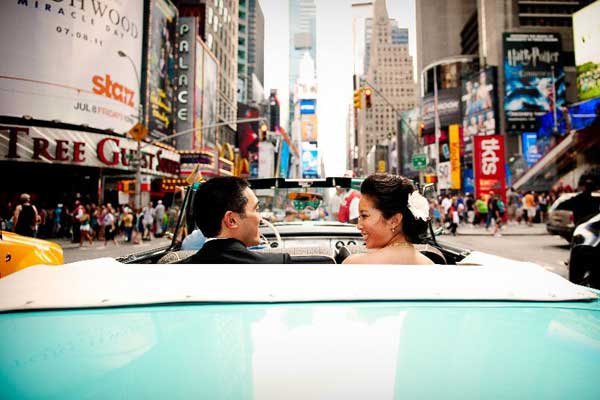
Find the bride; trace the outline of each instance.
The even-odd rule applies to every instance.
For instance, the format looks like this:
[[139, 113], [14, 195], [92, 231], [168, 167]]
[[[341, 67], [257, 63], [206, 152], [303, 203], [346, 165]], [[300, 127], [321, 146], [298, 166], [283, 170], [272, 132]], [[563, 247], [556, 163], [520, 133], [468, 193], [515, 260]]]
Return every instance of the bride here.
[[365, 254], [355, 254], [345, 259], [343, 264], [403, 264], [407, 265], [422, 264], [434, 264], [431, 260], [420, 253], [413, 245], [426, 230], [429, 217], [429, 203], [415, 188], [411, 181], [406, 178], [389, 174], [373, 174], [364, 180], [361, 186], [361, 197], [359, 205], [359, 218], [357, 226], [363, 236], [366, 246], [370, 251]]

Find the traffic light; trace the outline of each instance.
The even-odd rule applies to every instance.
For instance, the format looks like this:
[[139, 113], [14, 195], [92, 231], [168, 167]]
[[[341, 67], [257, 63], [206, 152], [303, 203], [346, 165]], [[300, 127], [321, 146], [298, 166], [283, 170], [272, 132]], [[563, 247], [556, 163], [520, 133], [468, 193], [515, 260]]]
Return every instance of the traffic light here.
[[423, 136], [423, 131], [425, 127], [424, 121], [423, 123], [422, 121], [419, 125], [418, 136], [421, 137]]
[[353, 104], [355, 109], [359, 109], [362, 108], [362, 89], [360, 88], [354, 91], [353, 100]]
[[372, 94], [372, 89], [369, 87], [368, 87], [364, 89], [365, 99], [365, 108], [371, 108], [372, 104], [371, 98]]

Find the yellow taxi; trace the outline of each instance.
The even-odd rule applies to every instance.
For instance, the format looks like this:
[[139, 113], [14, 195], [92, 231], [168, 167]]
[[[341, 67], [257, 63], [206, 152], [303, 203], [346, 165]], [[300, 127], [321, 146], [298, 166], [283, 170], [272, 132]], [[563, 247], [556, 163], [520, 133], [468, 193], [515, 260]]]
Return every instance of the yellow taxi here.
[[52, 265], [60, 265], [64, 263], [63, 249], [60, 245], [52, 242], [20, 235], [10, 232], [0, 231], [0, 279], [12, 273], [33, 265], [41, 264]]

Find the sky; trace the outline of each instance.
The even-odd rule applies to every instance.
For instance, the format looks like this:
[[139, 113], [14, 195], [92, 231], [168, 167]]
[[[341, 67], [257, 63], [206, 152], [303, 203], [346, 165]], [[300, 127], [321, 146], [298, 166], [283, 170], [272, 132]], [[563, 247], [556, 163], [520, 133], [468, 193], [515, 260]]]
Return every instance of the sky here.
[[[346, 169], [346, 134], [349, 108], [352, 101], [353, 49], [353, 22], [355, 23], [357, 48], [356, 67], [362, 70], [362, 54], [364, 54], [364, 18], [372, 16], [372, 7], [350, 7], [354, 3], [363, 3], [367, 0], [315, 0], [317, 9], [317, 69], [318, 91], [317, 105], [319, 148], [327, 176], [342, 175]], [[281, 108], [282, 126], [287, 126], [289, 86], [289, 25], [288, 0], [259, 0], [265, 18], [265, 77], [264, 88], [267, 95], [271, 89], [277, 89]], [[416, 69], [416, 36], [415, 29], [416, 21], [414, 0], [386, 0], [389, 17], [397, 20], [400, 27], [409, 29], [409, 44], [414, 66]]]

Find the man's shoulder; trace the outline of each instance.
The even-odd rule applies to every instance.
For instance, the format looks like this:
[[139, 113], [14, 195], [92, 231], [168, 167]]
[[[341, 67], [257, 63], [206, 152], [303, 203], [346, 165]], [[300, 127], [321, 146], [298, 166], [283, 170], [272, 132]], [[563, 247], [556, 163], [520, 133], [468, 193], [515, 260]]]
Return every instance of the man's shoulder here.
[[190, 263], [245, 264], [259, 263], [262, 264], [271, 264], [290, 263], [292, 258], [286, 253], [263, 253], [250, 250], [241, 242], [235, 239], [230, 238], [226, 239], [217, 239], [207, 240], [203, 247], [193, 256], [189, 260]]

